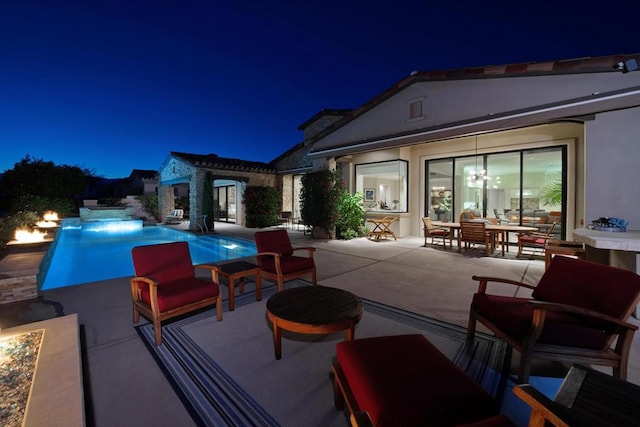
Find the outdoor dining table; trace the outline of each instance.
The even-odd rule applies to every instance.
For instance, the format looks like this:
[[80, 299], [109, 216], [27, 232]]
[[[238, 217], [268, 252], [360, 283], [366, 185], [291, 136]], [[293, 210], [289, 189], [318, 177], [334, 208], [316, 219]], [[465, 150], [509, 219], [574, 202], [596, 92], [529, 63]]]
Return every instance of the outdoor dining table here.
[[[505, 243], [508, 243], [508, 232], [531, 232], [540, 230], [536, 227], [505, 224], [493, 224], [487, 223], [485, 227], [487, 231], [488, 231], [495, 235], [500, 234], [502, 257], [505, 253]], [[459, 222], [453, 222], [431, 221], [434, 226], [450, 228], [456, 233], [458, 233], [461, 227]], [[458, 249], [461, 250], [461, 241], [458, 237]], [[508, 250], [508, 244], [507, 245], [507, 252]]]

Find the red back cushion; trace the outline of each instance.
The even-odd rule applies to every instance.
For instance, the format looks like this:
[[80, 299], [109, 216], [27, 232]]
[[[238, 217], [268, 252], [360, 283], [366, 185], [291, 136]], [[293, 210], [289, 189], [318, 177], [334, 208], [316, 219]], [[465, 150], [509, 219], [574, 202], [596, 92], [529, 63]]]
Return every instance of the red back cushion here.
[[132, 250], [132, 256], [136, 276], [142, 276], [155, 279], [160, 284], [177, 280], [194, 277], [194, 270], [187, 242], [175, 242], [169, 243], [134, 247]]
[[287, 231], [283, 229], [274, 230], [255, 232], [254, 239], [256, 243], [257, 252], [274, 252], [283, 255], [290, 255], [294, 252]]
[[555, 256], [532, 294], [535, 299], [558, 303], [568, 304], [596, 311], [617, 318], [626, 317], [637, 297], [640, 290], [640, 276], [631, 271], [583, 260], [560, 256]]

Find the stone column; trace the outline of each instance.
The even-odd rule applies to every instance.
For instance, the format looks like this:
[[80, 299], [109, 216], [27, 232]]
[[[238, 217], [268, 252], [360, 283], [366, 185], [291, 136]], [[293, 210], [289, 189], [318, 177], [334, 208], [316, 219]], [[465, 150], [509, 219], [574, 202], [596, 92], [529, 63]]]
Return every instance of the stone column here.
[[174, 191], [172, 185], [163, 185], [158, 187], [158, 209], [159, 221], [163, 222], [165, 217], [175, 208]]

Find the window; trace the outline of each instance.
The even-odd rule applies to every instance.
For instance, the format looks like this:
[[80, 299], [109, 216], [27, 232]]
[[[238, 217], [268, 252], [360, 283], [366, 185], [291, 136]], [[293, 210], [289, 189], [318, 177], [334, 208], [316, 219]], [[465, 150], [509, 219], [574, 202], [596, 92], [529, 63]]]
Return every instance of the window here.
[[415, 100], [410, 102], [409, 105], [409, 120], [423, 118], [423, 103], [422, 99], [418, 99], [420, 100]]
[[563, 213], [566, 201], [566, 147], [550, 147], [478, 155], [426, 161], [426, 176], [425, 213], [433, 219], [457, 221], [462, 210], [470, 210], [475, 215], [498, 219], [503, 222], [515, 225], [534, 226], [545, 232], [555, 223], [553, 232], [559, 240], [565, 237], [566, 231], [563, 222]]
[[356, 165], [356, 191], [363, 194], [363, 204], [366, 211], [385, 211], [406, 212], [408, 203], [407, 200], [407, 191], [408, 185], [407, 180], [408, 162], [400, 160], [393, 161]]

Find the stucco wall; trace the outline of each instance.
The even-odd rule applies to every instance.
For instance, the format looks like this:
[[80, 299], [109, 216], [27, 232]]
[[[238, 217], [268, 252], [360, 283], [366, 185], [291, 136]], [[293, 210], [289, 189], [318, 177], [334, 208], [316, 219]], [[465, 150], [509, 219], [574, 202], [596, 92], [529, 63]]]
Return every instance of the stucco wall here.
[[585, 224], [589, 222], [603, 216], [626, 218], [630, 223], [627, 229], [640, 230], [640, 187], [638, 183], [640, 155], [640, 108], [636, 108], [613, 112], [599, 114], [595, 120], [587, 123], [585, 161], [586, 171]]
[[[640, 72], [624, 74], [617, 72], [572, 75], [536, 76], [425, 82], [413, 84], [315, 144], [314, 150], [396, 133], [418, 131], [427, 127], [488, 116], [520, 109], [524, 109], [575, 98], [588, 97], [594, 94], [640, 85]], [[417, 99], [423, 99], [423, 119], [408, 120], [409, 103]]]

